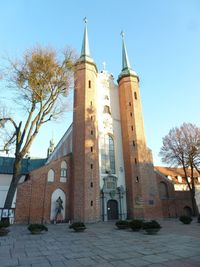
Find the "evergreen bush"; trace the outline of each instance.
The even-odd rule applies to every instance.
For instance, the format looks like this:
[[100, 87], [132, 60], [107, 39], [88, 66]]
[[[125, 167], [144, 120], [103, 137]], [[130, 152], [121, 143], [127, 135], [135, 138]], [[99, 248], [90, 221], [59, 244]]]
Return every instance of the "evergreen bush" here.
[[190, 224], [192, 222], [192, 218], [189, 216], [184, 215], [180, 216], [179, 220], [184, 224]]

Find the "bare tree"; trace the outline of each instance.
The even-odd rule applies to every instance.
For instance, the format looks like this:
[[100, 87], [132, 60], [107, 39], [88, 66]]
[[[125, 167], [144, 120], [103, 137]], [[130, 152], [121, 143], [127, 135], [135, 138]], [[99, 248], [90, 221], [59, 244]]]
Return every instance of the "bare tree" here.
[[68, 48], [60, 55], [54, 49], [37, 47], [24, 53], [24, 55], [21, 61], [15, 61], [9, 60], [9, 71], [7, 74], [6, 78], [9, 84], [9, 89], [14, 88], [15, 92], [15, 100], [25, 112], [25, 116], [23, 115], [18, 122], [15, 117], [11, 115], [2, 107], [0, 111], [0, 130], [4, 131], [4, 141], [2, 145], [1, 151], [7, 151], [14, 145], [15, 158], [13, 168], [13, 176], [7, 195], [4, 206], [6, 208], [11, 208], [13, 199], [21, 174], [22, 159], [28, 152], [32, 144], [40, 129], [40, 127], [52, 119], [56, 119], [64, 111], [63, 100], [68, 95], [69, 89], [72, 84], [73, 70], [75, 59], [75, 55], [72, 49]]
[[[172, 166], [177, 167], [182, 167], [184, 172], [185, 177], [188, 187], [190, 191], [193, 209], [193, 215], [196, 215], [198, 212], [195, 199], [195, 170], [200, 174], [200, 128], [193, 124], [189, 123], [184, 123], [179, 127], [172, 128], [169, 132], [163, 139], [163, 145], [160, 152], [160, 156], [162, 157], [162, 161]], [[188, 178], [190, 177], [191, 181]]]

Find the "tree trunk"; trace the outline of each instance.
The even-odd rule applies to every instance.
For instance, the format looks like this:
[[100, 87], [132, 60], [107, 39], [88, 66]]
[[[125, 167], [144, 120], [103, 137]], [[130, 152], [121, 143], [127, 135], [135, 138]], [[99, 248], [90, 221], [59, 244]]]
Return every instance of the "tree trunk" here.
[[198, 211], [195, 197], [195, 192], [192, 188], [192, 190], [190, 190], [191, 197], [192, 205], [193, 214], [191, 215], [196, 216], [198, 215]]
[[14, 162], [13, 169], [13, 174], [11, 184], [10, 184], [8, 192], [6, 198], [4, 206], [5, 209], [10, 209], [12, 205], [13, 200], [16, 190], [18, 183], [21, 177], [21, 167], [22, 159], [16, 157]]

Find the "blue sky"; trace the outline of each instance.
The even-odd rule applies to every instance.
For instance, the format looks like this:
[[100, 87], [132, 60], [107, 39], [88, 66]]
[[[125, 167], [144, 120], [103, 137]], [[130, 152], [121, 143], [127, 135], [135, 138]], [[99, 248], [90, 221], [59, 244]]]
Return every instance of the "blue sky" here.
[[[132, 0], [121, 1], [113, 0], [83, 0], [70, 1], [64, 0], [9, 0], [5, 1], [0, 0], [0, 57], [3, 65], [3, 57], [7, 55], [12, 58], [20, 57], [25, 50], [39, 44], [46, 46], [51, 46], [61, 49], [67, 45], [73, 46], [80, 53], [83, 31], [83, 18], [87, 15], [90, 47], [91, 53], [100, 71], [102, 67], [102, 62], [106, 62], [107, 70], [113, 74], [116, 79], [121, 70], [121, 40], [120, 33], [123, 28], [126, 34], [126, 43], [130, 62], [132, 67], [140, 76], [140, 90], [142, 101], [145, 129], [148, 146], [152, 149], [155, 165], [161, 164], [158, 154], [162, 143], [162, 138], [172, 127], [177, 126], [184, 122], [191, 122], [200, 126], [199, 120], [200, 108], [199, 102], [200, 98], [200, 0], [142, 0], [138, 1]], [[41, 130], [31, 150], [31, 156], [45, 156], [49, 141], [53, 134], [57, 143], [70, 124], [72, 119], [70, 111], [63, 120], [54, 124], [50, 123]], [[0, 85], [0, 96], [3, 101], [8, 102], [10, 96], [9, 91], [4, 89], [4, 84]]]

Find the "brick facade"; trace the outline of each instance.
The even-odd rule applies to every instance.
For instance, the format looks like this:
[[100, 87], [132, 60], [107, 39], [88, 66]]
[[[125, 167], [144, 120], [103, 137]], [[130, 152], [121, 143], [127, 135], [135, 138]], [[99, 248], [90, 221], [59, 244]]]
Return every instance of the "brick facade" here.
[[144, 131], [142, 112], [138, 81], [140, 79], [136, 76], [131, 75], [122, 77], [119, 80], [119, 96], [121, 120], [123, 146], [123, 150], [125, 169], [125, 174], [127, 189], [127, 201], [128, 217], [131, 218], [135, 217], [140, 218], [157, 218], [161, 217], [161, 204], [158, 195], [158, 190], [155, 176], [153, 168], [153, 164], [151, 154], [146, 145], [146, 141]]
[[[50, 222], [51, 202], [51, 197], [53, 192], [58, 188], [62, 190], [65, 194], [66, 198], [66, 204], [65, 211], [66, 209], [65, 219], [66, 221], [70, 219], [72, 213], [70, 200], [72, 199], [71, 190], [70, 191], [72, 181], [71, 176], [71, 156], [69, 155], [56, 160], [45, 166], [31, 172], [29, 180], [19, 185], [17, 191], [17, 202], [15, 214], [15, 223], [33, 223]], [[68, 167], [67, 172], [67, 177], [66, 182], [60, 182], [61, 166], [61, 161], [66, 161]], [[48, 172], [51, 168], [54, 172], [54, 181], [49, 183], [48, 179]]]
[[73, 218], [80, 221], [95, 222], [100, 220], [100, 206], [99, 163], [98, 137], [96, 118], [96, 103], [97, 99], [96, 94], [96, 81], [97, 73], [95, 63], [85, 62], [78, 62], [76, 66], [75, 77], [74, 113], [73, 120], [73, 168], [74, 172], [73, 187]]
[[[191, 201], [190, 192], [188, 191], [175, 191], [173, 182], [169, 180], [163, 175], [157, 172], [156, 173], [156, 178], [158, 185], [159, 191], [159, 195], [162, 205], [162, 215], [164, 218], [168, 218], [172, 217], [173, 218], [178, 217], [182, 215], [192, 215], [188, 213], [193, 210], [192, 209], [192, 205]], [[164, 193], [163, 190], [163, 186], [166, 190]]]

